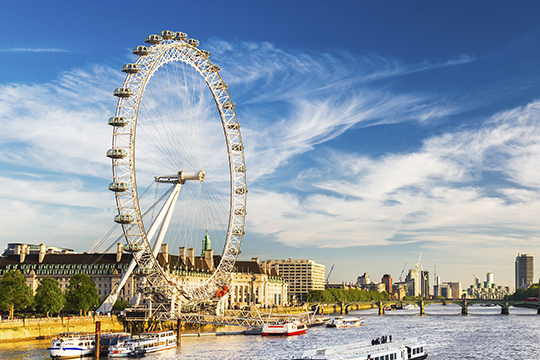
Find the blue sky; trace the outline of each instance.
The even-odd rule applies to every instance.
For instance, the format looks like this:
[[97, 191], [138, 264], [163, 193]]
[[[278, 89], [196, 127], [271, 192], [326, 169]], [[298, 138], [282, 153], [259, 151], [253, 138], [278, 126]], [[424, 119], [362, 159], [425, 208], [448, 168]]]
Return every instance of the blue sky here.
[[83, 4], [33, 1], [0, 5], [4, 18], [0, 26], [4, 37], [0, 45], [0, 203], [0, 247], [10, 242], [43, 243], [88, 251], [109, 231], [116, 209], [113, 195], [106, 189], [111, 177], [110, 161], [104, 155], [111, 142], [111, 129], [105, 124], [117, 104], [111, 91], [122, 83], [121, 65], [134, 60], [130, 49], [143, 43], [145, 36], [167, 29], [186, 32], [212, 53], [212, 61], [220, 66], [236, 108], [245, 144], [249, 193], [242, 258], [310, 258], [329, 267], [336, 264], [330, 282], [353, 281], [366, 271], [376, 280], [387, 272], [397, 280], [406, 261], [409, 269], [422, 251], [422, 267], [440, 275], [443, 281], [461, 281], [466, 288], [472, 281], [473, 270], [483, 280], [486, 272], [493, 272], [497, 283], [514, 287], [514, 259], [519, 252], [539, 255], [540, 166], [540, 29], [537, 2], [467, 1], [439, 2], [424, 1], [260, 2], [245, 1], [169, 2], [167, 6], [138, 1], [126, 3], [98, 1]]

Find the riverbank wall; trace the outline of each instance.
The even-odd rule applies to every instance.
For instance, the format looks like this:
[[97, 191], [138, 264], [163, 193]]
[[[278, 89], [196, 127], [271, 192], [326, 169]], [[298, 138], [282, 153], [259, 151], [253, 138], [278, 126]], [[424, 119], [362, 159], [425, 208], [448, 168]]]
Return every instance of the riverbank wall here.
[[[335, 315], [341, 315], [341, 308], [339, 305], [331, 304], [321, 304], [319, 307], [318, 311], [319, 315], [322, 311], [322, 314]], [[348, 311], [356, 311], [372, 309], [377, 307], [376, 305], [368, 304], [357, 304], [353, 305], [350, 305]]]
[[14, 321], [6, 320], [0, 322], [0, 341], [18, 341], [23, 340], [49, 338], [56, 334], [64, 332], [94, 332], [96, 320], [101, 322], [101, 332], [114, 331], [123, 331], [123, 324], [118, 320], [116, 316], [84, 316], [82, 317], [63, 317], [30, 319], [12, 320]]

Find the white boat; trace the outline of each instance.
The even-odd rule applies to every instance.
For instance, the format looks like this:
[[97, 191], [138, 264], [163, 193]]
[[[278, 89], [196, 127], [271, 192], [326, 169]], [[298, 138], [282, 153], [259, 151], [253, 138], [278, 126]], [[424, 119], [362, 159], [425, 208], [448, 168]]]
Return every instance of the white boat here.
[[373, 345], [352, 344], [311, 350], [304, 352], [301, 359], [350, 360], [412, 360], [419, 360], [426, 359], [428, 355], [425, 346], [425, 342], [414, 339], [406, 340], [402, 340]]
[[403, 305], [402, 308], [404, 310], [411, 310], [416, 308], [416, 305], [410, 304], [405, 304], [407, 305]]
[[345, 317], [339, 316], [332, 319], [326, 323], [326, 327], [330, 328], [334, 328], [355, 327], [365, 325], [364, 321], [362, 318], [356, 317]]
[[52, 358], [78, 358], [86, 356], [92, 356], [95, 349], [95, 334], [91, 333], [71, 332], [73, 333], [62, 333], [55, 336], [52, 341], [51, 346], [47, 350]]
[[176, 336], [173, 331], [155, 331], [153, 332], [148, 332], [133, 336], [128, 339], [113, 346], [109, 347], [108, 356], [111, 357], [117, 357], [140, 356], [149, 353], [175, 348], [177, 344]]
[[307, 329], [307, 325], [302, 322], [296, 320], [294, 321], [289, 321], [278, 324], [263, 324], [262, 335], [265, 336], [281, 336], [279, 335], [286, 336], [297, 335], [301, 334], [306, 333]]
[[110, 332], [112, 333], [106, 332], [108, 333], [101, 333], [100, 338], [100, 354], [107, 355], [109, 347], [116, 345], [120, 342], [126, 341], [131, 338], [131, 334], [123, 332]]

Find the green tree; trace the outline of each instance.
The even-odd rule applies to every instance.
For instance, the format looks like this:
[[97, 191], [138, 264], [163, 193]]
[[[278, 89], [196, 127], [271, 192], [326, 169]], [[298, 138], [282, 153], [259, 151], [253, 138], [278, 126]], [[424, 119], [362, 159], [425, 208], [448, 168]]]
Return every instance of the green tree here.
[[527, 289], [517, 289], [514, 294], [507, 296], [507, 299], [511, 301], [522, 301], [529, 297], [534, 297], [539, 298], [539, 285], [538, 283], [534, 283]]
[[33, 296], [32, 289], [26, 284], [26, 280], [18, 269], [5, 272], [0, 281], [0, 309], [4, 311], [9, 311], [9, 318], [13, 320], [14, 311], [18, 310], [22, 310], [32, 305], [33, 303]]
[[131, 307], [130, 302], [119, 299], [118, 298], [112, 308], [112, 310], [124, 310], [127, 308]]
[[40, 284], [37, 288], [35, 298], [35, 304], [38, 310], [46, 313], [47, 317], [49, 317], [49, 313], [59, 313], [63, 308], [66, 302], [65, 297], [62, 292], [60, 287], [58, 281], [52, 278], [43, 278]]
[[95, 308], [99, 305], [99, 297], [95, 283], [87, 274], [77, 274], [71, 278], [68, 287], [66, 294], [66, 299], [69, 306], [72, 310], [80, 311], [79, 312], [82, 317], [83, 311], [86, 316], [90, 309]]

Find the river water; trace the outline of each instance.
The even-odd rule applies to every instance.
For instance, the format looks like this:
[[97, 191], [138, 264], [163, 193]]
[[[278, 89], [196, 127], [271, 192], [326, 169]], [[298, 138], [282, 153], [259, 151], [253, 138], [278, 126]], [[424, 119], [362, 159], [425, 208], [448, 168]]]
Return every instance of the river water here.
[[[366, 325], [358, 328], [328, 329], [321, 327], [310, 328], [305, 335], [289, 337], [270, 337], [237, 335], [212, 337], [182, 338], [182, 346], [176, 349], [148, 355], [144, 359], [155, 360], [182, 359], [287, 359], [301, 356], [304, 350], [327, 346], [354, 343], [370, 343], [371, 339], [384, 335], [392, 335], [393, 339], [404, 338], [417, 338], [427, 342], [428, 359], [448, 360], [453, 359], [479, 359], [484, 360], [507, 359], [540, 360], [540, 317], [535, 310], [528, 309], [510, 308], [510, 315], [500, 315], [500, 307], [488, 307], [470, 306], [468, 316], [460, 315], [461, 308], [456, 305], [430, 305], [425, 308], [426, 316], [418, 316], [419, 309], [389, 311], [383, 316], [378, 316], [375, 309], [350, 313], [350, 315], [360, 315], [365, 319]], [[6, 343], [0, 343], [0, 360], [34, 359], [49, 359], [46, 347], [50, 345], [50, 340]], [[239, 328], [229, 328], [225, 331], [235, 331]]]

